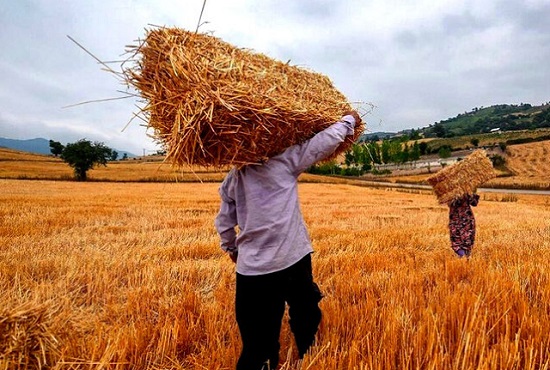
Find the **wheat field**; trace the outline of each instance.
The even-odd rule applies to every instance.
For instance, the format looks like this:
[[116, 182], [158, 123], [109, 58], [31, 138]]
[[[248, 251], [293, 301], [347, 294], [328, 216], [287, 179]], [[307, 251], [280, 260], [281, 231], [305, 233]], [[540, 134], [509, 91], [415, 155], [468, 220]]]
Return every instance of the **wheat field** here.
[[507, 150], [507, 164], [510, 169], [515, 175], [530, 178], [536, 180], [541, 178], [545, 179], [550, 184], [550, 162], [548, 159], [550, 156], [550, 141], [542, 141], [533, 143], [510, 146]]
[[[86, 183], [51, 181], [0, 180], [0, 369], [233, 369], [241, 347], [234, 315], [234, 266], [219, 248], [213, 220], [218, 209], [217, 183]], [[449, 245], [446, 207], [438, 205], [431, 191], [374, 189], [344, 184], [321, 184], [301, 183], [299, 187], [302, 209], [314, 246], [313, 264], [315, 277], [326, 297], [320, 302], [324, 315], [316, 344], [303, 361], [300, 369], [550, 369], [550, 253], [550, 197], [482, 193], [480, 205], [474, 209], [479, 229], [472, 259], [455, 259]], [[281, 369], [298, 369], [297, 355], [286, 318], [281, 335]]]
[[[162, 156], [147, 156], [120, 161], [111, 161], [105, 166], [99, 165], [88, 171], [88, 181], [126, 181], [149, 182], [218, 182], [222, 180], [227, 169], [221, 168], [208, 168], [196, 166], [184, 166], [176, 167], [164, 162]], [[56, 157], [17, 151], [0, 147], [0, 179], [53, 180], [75, 180], [72, 168], [60, 159]]]

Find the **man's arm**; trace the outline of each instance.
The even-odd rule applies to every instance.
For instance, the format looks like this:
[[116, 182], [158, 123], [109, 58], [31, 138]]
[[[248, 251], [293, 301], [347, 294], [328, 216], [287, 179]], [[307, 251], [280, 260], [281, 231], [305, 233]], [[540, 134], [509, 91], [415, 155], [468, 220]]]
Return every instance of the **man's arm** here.
[[235, 228], [236, 224], [235, 219], [235, 207], [234, 203], [230, 203], [222, 201], [221, 205], [220, 210], [215, 220], [215, 224], [216, 228], [221, 240], [221, 248], [227, 252], [231, 251], [236, 250], [235, 239], [236, 241], [236, 233]]
[[237, 226], [236, 207], [235, 202], [227, 196], [225, 187], [227, 185], [225, 181], [220, 188], [221, 204], [219, 212], [215, 219], [215, 226], [221, 240], [221, 247], [225, 252], [229, 252], [232, 259], [234, 254], [236, 259], [237, 248], [235, 243], [236, 239], [236, 232], [235, 227]]
[[330, 126], [302, 144], [294, 145], [281, 154], [281, 159], [286, 161], [292, 173], [297, 176], [309, 167], [317, 162], [322, 160], [332, 154], [343, 141], [349, 136], [354, 134], [354, 129], [355, 125], [360, 123], [361, 119], [356, 112], [348, 112], [339, 121]]

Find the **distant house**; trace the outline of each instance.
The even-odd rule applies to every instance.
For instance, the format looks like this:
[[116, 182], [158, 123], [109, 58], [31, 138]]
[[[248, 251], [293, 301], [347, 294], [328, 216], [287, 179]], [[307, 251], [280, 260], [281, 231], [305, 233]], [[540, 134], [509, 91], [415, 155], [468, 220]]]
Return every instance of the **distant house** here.
[[499, 128], [494, 128], [490, 130], [490, 133], [501, 133], [501, 129]]

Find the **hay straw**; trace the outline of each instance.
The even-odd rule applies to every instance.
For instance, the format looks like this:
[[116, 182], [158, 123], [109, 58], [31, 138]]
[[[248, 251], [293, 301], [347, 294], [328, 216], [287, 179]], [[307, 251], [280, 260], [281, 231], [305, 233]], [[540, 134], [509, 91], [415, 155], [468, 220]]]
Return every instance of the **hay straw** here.
[[[146, 119], [148, 127], [154, 129], [153, 137], [167, 149], [167, 160], [177, 165], [223, 166], [233, 164], [238, 165], [261, 162], [281, 152], [288, 147], [306, 140], [338, 120], [344, 112], [352, 109], [344, 95], [337, 91], [326, 76], [272, 59], [262, 54], [235, 47], [211, 35], [197, 33], [175, 28], [157, 28], [146, 31], [146, 38], [136, 46], [130, 46], [127, 50], [137, 57], [131, 67], [123, 67], [123, 74], [128, 85], [136, 88], [145, 103], [140, 112]], [[356, 127], [355, 134], [339, 147], [333, 157], [344, 151], [359, 137], [364, 128], [362, 124]]]
[[0, 363], [11, 364], [16, 368], [29, 368], [38, 369], [51, 367], [59, 357], [59, 344], [58, 340], [52, 332], [50, 327], [53, 318], [57, 313], [56, 309], [50, 305], [43, 303], [27, 302], [17, 307], [11, 308], [4, 308], [0, 313]]
[[476, 150], [466, 158], [449, 166], [442, 169], [427, 179], [428, 183], [432, 186], [435, 193], [440, 204], [446, 204], [465, 195], [474, 193], [479, 186], [496, 176], [492, 163], [484, 150]]

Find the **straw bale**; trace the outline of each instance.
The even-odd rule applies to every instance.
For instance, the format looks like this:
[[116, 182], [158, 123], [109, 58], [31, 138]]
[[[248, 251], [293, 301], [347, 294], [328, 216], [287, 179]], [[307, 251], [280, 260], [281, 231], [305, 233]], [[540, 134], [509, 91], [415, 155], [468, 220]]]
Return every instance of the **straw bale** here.
[[427, 179], [428, 183], [432, 186], [440, 204], [446, 204], [465, 195], [474, 193], [479, 186], [497, 176], [493, 168], [492, 163], [484, 150], [476, 150], [466, 158], [449, 166], [442, 169]]
[[[238, 165], [261, 162], [281, 152], [288, 147], [304, 141], [338, 120], [345, 111], [352, 109], [344, 95], [335, 88], [329, 78], [319, 73], [278, 61], [247, 49], [238, 48], [211, 35], [192, 32], [176, 28], [155, 28], [146, 31], [146, 37], [136, 45], [127, 48], [135, 57], [129, 68], [123, 62], [123, 75], [127, 84], [137, 89], [144, 103], [138, 114], [146, 119], [148, 127], [153, 130], [153, 137], [167, 149], [167, 160], [177, 165], [221, 166], [234, 164]], [[363, 124], [356, 126], [355, 135], [340, 146], [333, 157], [344, 151], [357, 139], [364, 129]]]

